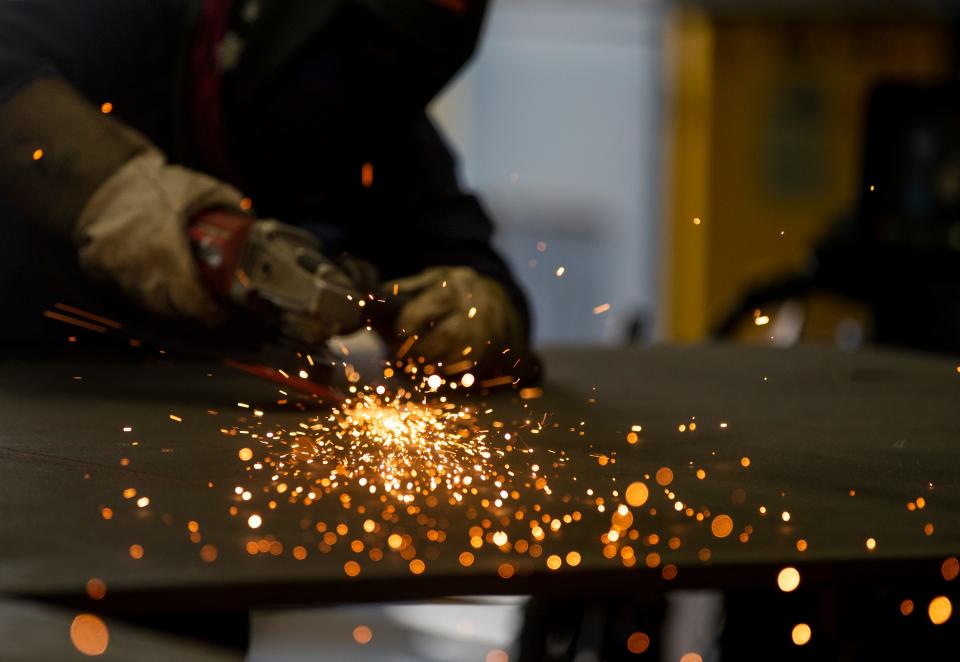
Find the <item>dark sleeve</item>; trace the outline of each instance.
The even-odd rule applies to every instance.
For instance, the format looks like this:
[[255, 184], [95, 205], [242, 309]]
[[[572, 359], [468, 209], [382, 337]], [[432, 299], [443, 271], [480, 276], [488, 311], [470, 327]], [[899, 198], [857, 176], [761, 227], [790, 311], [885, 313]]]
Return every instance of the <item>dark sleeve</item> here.
[[50, 24], [50, 17], [57, 15], [52, 6], [46, 6], [42, 3], [19, 0], [0, 1], [0, 106], [10, 100], [21, 88], [37, 77], [51, 77], [60, 75], [60, 69], [57, 64], [58, 49], [55, 31]]
[[400, 210], [385, 209], [380, 219], [401, 219], [383, 226], [384, 240], [375, 242], [380, 250], [374, 261], [382, 266], [384, 278], [398, 277], [412, 274], [432, 266], [455, 265], [467, 266], [499, 282], [505, 289], [524, 320], [525, 329], [530, 330], [530, 317], [526, 297], [504, 260], [492, 246], [493, 224], [478, 198], [462, 190], [457, 181], [455, 160], [438, 131], [424, 114], [416, 124], [399, 159], [404, 172], [397, 177], [405, 183], [405, 190], [397, 193], [393, 203], [400, 201]]
[[192, 0], [0, 0], [0, 104], [4, 103], [29, 81], [41, 76], [58, 76], [98, 103], [107, 99], [114, 101], [130, 92], [140, 95], [151, 89], [152, 79], [166, 68], [180, 46], [179, 35], [193, 9]]
[[156, 108], [156, 99], [144, 93], [158, 80], [166, 50], [162, 43], [176, 41], [163, 29], [177, 13], [175, 2], [139, 0], [0, 0], [0, 196], [25, 216], [63, 237], [70, 235], [74, 221], [88, 198], [109, 175], [149, 143], [122, 120], [123, 113], [107, 116], [100, 112], [100, 103], [109, 100], [126, 114], [133, 110], [137, 98]]

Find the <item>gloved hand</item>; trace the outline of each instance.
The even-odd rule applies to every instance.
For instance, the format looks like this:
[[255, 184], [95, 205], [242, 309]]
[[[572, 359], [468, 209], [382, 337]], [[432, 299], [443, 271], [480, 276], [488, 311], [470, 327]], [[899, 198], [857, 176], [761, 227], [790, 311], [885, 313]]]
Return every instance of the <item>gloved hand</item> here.
[[163, 155], [153, 148], [132, 158], [104, 182], [89, 199], [81, 213], [74, 232], [81, 266], [92, 276], [115, 283], [138, 305], [159, 315], [194, 319], [211, 325], [223, 318], [223, 312], [202, 284], [189, 243], [186, 228], [188, 222], [199, 210], [212, 207], [238, 210], [242, 195], [230, 186], [195, 171], [166, 163]]
[[[450, 364], [469, 359], [482, 364], [498, 358], [505, 348], [524, 351], [526, 344], [522, 318], [499, 283], [467, 267], [450, 266], [430, 268], [416, 275], [387, 283], [385, 288], [390, 290], [395, 283], [398, 297], [413, 296], [400, 311], [395, 324], [398, 344], [411, 335], [417, 335], [418, 339], [409, 350], [411, 354], [424, 357], [427, 362]], [[463, 354], [468, 346], [471, 352]]]

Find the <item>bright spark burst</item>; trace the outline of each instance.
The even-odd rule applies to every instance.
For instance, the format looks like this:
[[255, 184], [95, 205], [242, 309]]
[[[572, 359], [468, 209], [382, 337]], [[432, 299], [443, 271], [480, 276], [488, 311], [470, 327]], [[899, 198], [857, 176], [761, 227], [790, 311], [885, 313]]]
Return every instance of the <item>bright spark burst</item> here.
[[348, 400], [324, 418], [311, 419], [307, 441], [299, 440], [289, 443], [289, 451], [279, 457], [279, 469], [297, 470], [305, 478], [319, 480], [323, 487], [337, 488], [356, 483], [374, 493], [381, 490], [403, 502], [412, 502], [418, 495], [428, 495], [440, 489], [450, 492], [456, 501], [470, 484], [487, 481], [491, 468], [490, 460], [494, 452], [486, 445], [486, 431], [480, 428], [471, 410], [448, 403], [429, 404], [426, 399], [416, 400], [410, 392], [401, 389], [396, 395], [380, 394], [365, 388], [363, 392]]

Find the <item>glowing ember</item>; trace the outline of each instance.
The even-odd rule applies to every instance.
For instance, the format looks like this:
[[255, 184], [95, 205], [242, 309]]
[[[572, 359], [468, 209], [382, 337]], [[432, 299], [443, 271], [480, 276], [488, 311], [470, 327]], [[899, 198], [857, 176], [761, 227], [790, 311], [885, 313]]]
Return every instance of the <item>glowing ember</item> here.
[[785, 567], [779, 573], [777, 579], [777, 584], [781, 591], [788, 592], [792, 592], [799, 586], [800, 580], [800, 573], [794, 567]]
[[945, 581], [954, 581], [960, 573], [960, 561], [955, 557], [950, 557], [943, 562], [941, 568], [941, 573]]
[[368, 643], [372, 640], [373, 636], [372, 630], [368, 626], [361, 625], [353, 629], [353, 639], [359, 644], [363, 645]]
[[661, 467], [656, 473], [656, 482], [662, 486], [666, 486], [670, 484], [673, 480], [673, 473], [671, 469], [667, 467]]
[[649, 648], [650, 642], [649, 636], [642, 632], [634, 632], [627, 638], [627, 647], [630, 652], [634, 654], [640, 654], [644, 652]]
[[593, 315], [600, 315], [607, 312], [611, 309], [611, 304], [608, 303], [604, 303], [593, 308]]
[[948, 621], [952, 614], [952, 605], [950, 600], [945, 596], [939, 596], [932, 599], [928, 607], [928, 615], [931, 622], [936, 625], [940, 625]]
[[638, 507], [643, 505], [647, 500], [649, 495], [649, 491], [646, 484], [638, 481], [630, 484], [627, 488], [625, 495], [627, 503], [633, 507]]
[[94, 577], [87, 581], [86, 586], [86, 592], [89, 597], [94, 600], [99, 600], [105, 597], [107, 588], [105, 582], [101, 579]]
[[81, 653], [88, 656], [100, 656], [107, 650], [109, 642], [109, 634], [107, 626], [98, 616], [86, 613], [75, 616], [70, 626], [70, 639], [75, 648]]
[[731, 517], [724, 514], [716, 516], [711, 523], [711, 530], [714, 535], [719, 538], [723, 538], [729, 536], [733, 529], [733, 521]]
[[798, 623], [792, 630], [791, 637], [794, 644], [802, 646], [808, 643], [811, 638], [811, 630], [810, 626], [804, 623]]

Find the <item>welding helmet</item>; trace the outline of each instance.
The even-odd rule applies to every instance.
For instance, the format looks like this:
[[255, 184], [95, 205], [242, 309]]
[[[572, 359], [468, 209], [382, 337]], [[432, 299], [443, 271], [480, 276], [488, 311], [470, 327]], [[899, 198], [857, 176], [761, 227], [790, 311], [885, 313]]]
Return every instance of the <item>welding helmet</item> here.
[[241, 20], [234, 20], [243, 35], [244, 51], [239, 68], [228, 76], [228, 84], [237, 103], [261, 103], [283, 97], [301, 96], [301, 105], [313, 100], [324, 105], [315, 109], [319, 116], [327, 115], [331, 96], [334, 106], [363, 111], [369, 102], [387, 102], [390, 108], [424, 107], [468, 60], [475, 48], [487, 4], [486, 0], [315, 0], [311, 2], [277, 2], [264, 5], [262, 18], [253, 26], [244, 27]]
[[486, 6], [486, 0], [357, 0], [357, 4], [384, 27], [383, 41], [368, 43], [387, 72], [407, 85], [422, 103], [429, 101], [454, 75], [467, 61], [475, 49]]
[[487, 0], [315, 0], [311, 2], [263, 3], [263, 15], [244, 38], [245, 45], [240, 65], [225, 77], [225, 101], [233, 155], [242, 172], [241, 184], [264, 201], [267, 194], [274, 200], [309, 194], [315, 203], [357, 183], [358, 159], [371, 160], [370, 153], [401, 153], [406, 147], [389, 144], [413, 133], [428, 103], [468, 60], [477, 43]]

